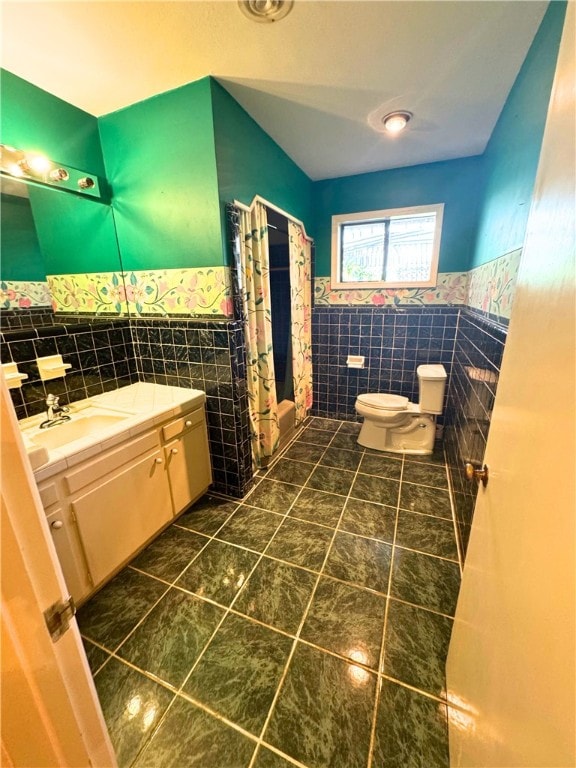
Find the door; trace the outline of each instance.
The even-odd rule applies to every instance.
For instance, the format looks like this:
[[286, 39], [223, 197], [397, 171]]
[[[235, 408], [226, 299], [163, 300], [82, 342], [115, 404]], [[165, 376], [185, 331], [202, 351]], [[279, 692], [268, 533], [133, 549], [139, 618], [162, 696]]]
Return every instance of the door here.
[[575, 156], [574, 152], [575, 120], [574, 71], [575, 7], [569, 3], [544, 138], [514, 305], [485, 459], [490, 471], [488, 485], [479, 491], [447, 665], [448, 692], [453, 706], [449, 717], [451, 766], [575, 768], [575, 738], [575, 488], [575, 303], [574, 272]]
[[128, 561], [137, 551], [172, 519], [172, 508], [169, 484], [162, 451], [159, 447], [157, 450], [133, 461], [118, 472], [100, 477], [92, 484], [91, 489], [73, 501], [72, 506], [90, 573], [95, 587], [100, 585], [104, 580]]
[[2, 465], [1, 470], [2, 651], [1, 660], [2, 681], [1, 692], [1, 764], [17, 768], [69, 766], [97, 766], [109, 768], [116, 763], [99, 705], [75, 620], [71, 619], [71, 627], [55, 643], [51, 640], [42, 613], [54, 603], [68, 596], [24, 449], [4, 378], [0, 375]]

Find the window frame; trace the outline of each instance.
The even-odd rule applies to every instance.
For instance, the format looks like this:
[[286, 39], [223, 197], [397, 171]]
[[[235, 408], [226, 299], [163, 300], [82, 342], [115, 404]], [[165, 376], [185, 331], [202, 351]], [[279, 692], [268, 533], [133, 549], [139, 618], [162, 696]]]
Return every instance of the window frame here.
[[[361, 289], [372, 290], [376, 289], [433, 287], [437, 285], [439, 255], [443, 221], [444, 203], [436, 204], [342, 214], [332, 216], [331, 233], [331, 289]], [[341, 237], [343, 225], [374, 222], [397, 217], [406, 217], [429, 213], [436, 213], [435, 229], [432, 247], [432, 257], [430, 267], [430, 276], [428, 280], [422, 281], [411, 280], [407, 281], [342, 281], [340, 269], [341, 263]]]

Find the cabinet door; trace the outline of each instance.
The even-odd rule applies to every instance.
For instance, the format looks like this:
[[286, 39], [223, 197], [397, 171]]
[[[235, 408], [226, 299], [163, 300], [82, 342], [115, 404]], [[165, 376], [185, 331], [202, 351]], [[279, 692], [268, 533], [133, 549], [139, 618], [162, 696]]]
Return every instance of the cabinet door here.
[[48, 516], [47, 520], [58, 557], [69, 592], [77, 604], [83, 600], [92, 590], [92, 582], [85, 561], [75, 522], [70, 509], [64, 510], [59, 508]]
[[165, 447], [170, 485], [174, 510], [174, 514], [178, 514], [205, 492], [212, 481], [208, 444], [205, 423], [202, 422], [183, 434], [180, 438], [169, 443]]
[[126, 561], [172, 518], [170, 491], [162, 452], [158, 450], [137, 461], [107, 479], [103, 478], [99, 485], [77, 499], [72, 504], [90, 572], [96, 586]]

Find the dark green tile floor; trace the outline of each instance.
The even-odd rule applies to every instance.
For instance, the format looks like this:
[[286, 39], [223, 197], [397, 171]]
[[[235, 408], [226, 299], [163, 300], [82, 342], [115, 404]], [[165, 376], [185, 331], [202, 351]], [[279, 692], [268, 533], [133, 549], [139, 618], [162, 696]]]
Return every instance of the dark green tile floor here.
[[414, 457], [368, 451], [356, 444], [357, 424], [326, 419], [314, 419], [259, 479], [255, 489], [240, 502], [207, 495], [183, 515], [79, 611], [78, 620], [105, 717], [120, 765], [138, 768], [290, 768], [439, 768], [448, 766], [447, 715], [444, 669], [460, 578], [446, 471], [442, 456]]

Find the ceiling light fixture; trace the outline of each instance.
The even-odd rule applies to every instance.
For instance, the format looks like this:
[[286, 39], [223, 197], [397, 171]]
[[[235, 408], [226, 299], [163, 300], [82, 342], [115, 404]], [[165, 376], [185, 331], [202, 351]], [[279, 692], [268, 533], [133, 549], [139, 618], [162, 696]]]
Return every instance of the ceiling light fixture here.
[[246, 16], [254, 21], [266, 23], [270, 23], [278, 21], [286, 16], [291, 10], [293, 6], [294, 0], [238, 0], [239, 7]]
[[413, 115], [407, 111], [398, 111], [387, 114], [382, 118], [382, 122], [386, 131], [392, 134], [397, 134], [406, 128], [407, 125]]

